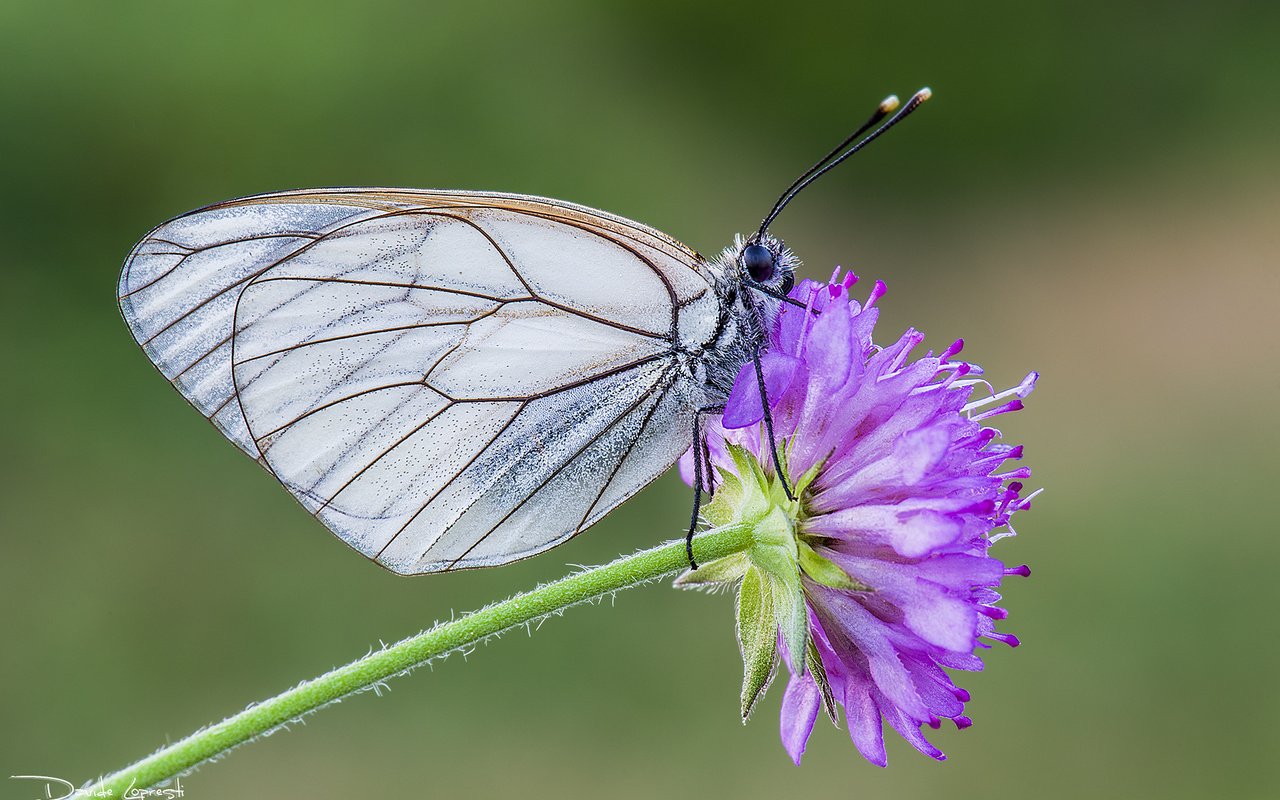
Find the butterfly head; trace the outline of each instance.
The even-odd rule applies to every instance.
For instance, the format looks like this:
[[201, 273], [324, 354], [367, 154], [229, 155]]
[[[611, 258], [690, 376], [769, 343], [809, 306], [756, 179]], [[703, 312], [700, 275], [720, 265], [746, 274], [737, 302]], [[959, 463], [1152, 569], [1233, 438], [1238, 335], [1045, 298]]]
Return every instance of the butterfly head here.
[[785, 295], [793, 288], [798, 260], [781, 240], [767, 233], [736, 242], [737, 253], [735, 259], [742, 280], [747, 284], [761, 286]]

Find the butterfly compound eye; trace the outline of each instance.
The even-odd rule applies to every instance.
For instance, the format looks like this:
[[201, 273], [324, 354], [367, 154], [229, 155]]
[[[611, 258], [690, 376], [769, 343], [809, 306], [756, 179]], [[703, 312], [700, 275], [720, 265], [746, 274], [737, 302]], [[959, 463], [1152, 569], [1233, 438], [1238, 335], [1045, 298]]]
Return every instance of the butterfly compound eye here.
[[775, 265], [773, 255], [765, 246], [754, 244], [746, 247], [742, 253], [742, 261], [751, 279], [757, 282], [766, 282], [773, 278], [775, 270]]

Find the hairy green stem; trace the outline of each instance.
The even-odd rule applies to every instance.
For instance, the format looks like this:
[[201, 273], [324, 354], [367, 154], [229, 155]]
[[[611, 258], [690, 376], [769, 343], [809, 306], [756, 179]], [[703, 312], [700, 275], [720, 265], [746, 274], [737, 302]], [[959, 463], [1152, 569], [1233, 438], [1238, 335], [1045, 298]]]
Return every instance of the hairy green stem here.
[[[461, 648], [576, 605], [676, 573], [687, 566], [684, 541], [675, 541], [569, 576], [434, 627], [294, 687], [211, 726], [198, 731], [78, 791], [77, 796], [121, 798], [128, 790], [150, 787], [187, 772], [206, 761], [319, 708]], [[698, 563], [706, 563], [748, 548], [752, 542], [751, 527], [742, 524], [723, 527], [696, 537], [693, 552]]]

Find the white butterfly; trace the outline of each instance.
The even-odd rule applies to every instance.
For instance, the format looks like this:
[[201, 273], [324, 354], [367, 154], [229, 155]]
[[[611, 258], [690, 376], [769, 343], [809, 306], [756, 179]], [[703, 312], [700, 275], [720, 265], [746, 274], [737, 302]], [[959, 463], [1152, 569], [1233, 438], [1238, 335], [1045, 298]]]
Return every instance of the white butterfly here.
[[133, 335], [165, 377], [225, 435], [273, 474], [302, 505], [354, 549], [396, 573], [416, 574], [501, 564], [543, 552], [585, 529], [669, 468], [694, 439], [698, 412], [722, 408], [738, 369], [759, 356], [766, 330], [793, 279], [794, 257], [763, 228], [712, 262], [652, 228], [583, 206], [521, 195], [388, 189], [326, 189], [269, 194], [225, 202], [173, 219], [149, 233], [126, 259], [119, 285], [119, 304]]

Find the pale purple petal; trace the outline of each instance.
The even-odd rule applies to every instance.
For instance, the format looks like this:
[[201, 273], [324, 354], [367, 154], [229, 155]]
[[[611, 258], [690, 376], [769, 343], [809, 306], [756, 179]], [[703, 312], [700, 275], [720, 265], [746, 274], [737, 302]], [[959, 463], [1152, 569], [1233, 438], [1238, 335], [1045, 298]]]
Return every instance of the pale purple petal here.
[[908, 708], [915, 716], [926, 716], [928, 712], [918, 695], [913, 683], [895, 648], [886, 635], [883, 624], [854, 598], [844, 593], [817, 586], [810, 586], [810, 596], [823, 623], [834, 651], [845, 660], [859, 659], [865, 661], [875, 684], [894, 704]]
[[881, 767], [887, 766], [887, 757], [883, 737], [883, 728], [880, 710], [871, 696], [869, 686], [864, 682], [851, 681], [846, 687], [844, 698], [845, 715], [849, 734], [859, 753], [869, 762]]
[[[721, 424], [726, 428], [742, 428], [759, 423], [764, 417], [758, 379], [755, 373], [754, 362], [747, 362], [739, 371], [726, 404]], [[761, 356], [761, 368], [766, 389], [772, 405], [782, 398], [802, 364], [801, 360], [793, 356], [777, 352], [767, 352]]]
[[947, 760], [945, 754], [926, 740], [920, 729], [923, 722], [910, 717], [897, 707], [890, 706], [886, 709], [882, 709], [885, 719], [895, 731], [920, 752], [939, 761]]
[[821, 704], [821, 693], [812, 676], [797, 677], [793, 674], [784, 693], [781, 711], [781, 736], [785, 749], [798, 767], [809, 737], [813, 729]]

